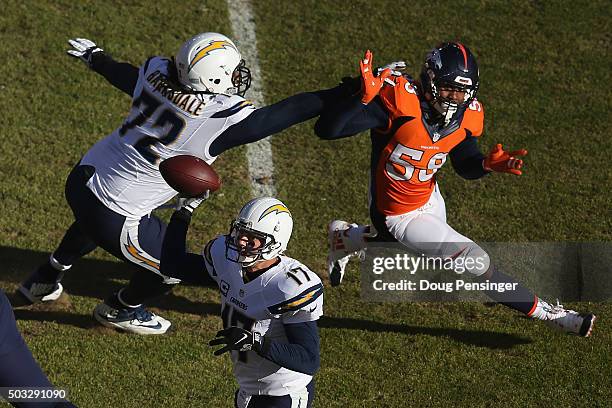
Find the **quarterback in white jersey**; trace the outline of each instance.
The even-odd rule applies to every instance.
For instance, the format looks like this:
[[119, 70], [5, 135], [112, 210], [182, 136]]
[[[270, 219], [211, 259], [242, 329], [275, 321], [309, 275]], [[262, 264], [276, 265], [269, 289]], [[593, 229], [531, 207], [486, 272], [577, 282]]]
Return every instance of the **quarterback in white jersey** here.
[[143, 304], [151, 299], [168, 292], [179, 280], [161, 274], [159, 262], [166, 224], [150, 212], [175, 196], [176, 192], [165, 183], [159, 171], [159, 162], [170, 157], [183, 154], [196, 156], [210, 164], [226, 150], [258, 140], [316, 116], [322, 111], [324, 104], [336, 99], [336, 94], [347, 91], [341, 86], [330, 89], [297, 94], [274, 104], [257, 109], [243, 97], [250, 84], [250, 74], [235, 44], [226, 36], [216, 33], [202, 33], [185, 42], [174, 58], [152, 57], [139, 67], [115, 61], [92, 41], [85, 39], [71, 40], [69, 54], [86, 62], [91, 69], [101, 74], [113, 85], [132, 97], [132, 109], [123, 124], [90, 149], [69, 175], [66, 185], [66, 197], [75, 218], [59, 246], [44, 263], [20, 286], [19, 291], [30, 303], [56, 300], [64, 290], [61, 284], [62, 275], [77, 260], [99, 246], [119, 258], [135, 266], [135, 272], [129, 284], [96, 307], [93, 317], [106, 326], [141, 334], [163, 334], [171, 326], [169, 321], [148, 311]]
[[292, 217], [286, 206], [275, 198], [256, 198], [245, 205], [232, 225], [229, 235], [218, 236], [206, 245], [201, 255], [186, 253], [185, 239], [192, 212], [200, 200], [194, 200], [173, 214], [164, 241], [161, 264], [162, 272], [189, 282], [218, 287], [221, 297], [221, 314], [224, 328], [209, 345], [225, 345], [216, 351], [215, 356], [230, 351], [236, 379], [239, 385], [235, 400], [236, 407], [310, 407], [314, 396], [313, 374], [319, 369], [319, 339], [316, 321], [323, 314], [323, 288], [320, 278], [297, 260], [281, 255], [286, 249], [292, 230]]

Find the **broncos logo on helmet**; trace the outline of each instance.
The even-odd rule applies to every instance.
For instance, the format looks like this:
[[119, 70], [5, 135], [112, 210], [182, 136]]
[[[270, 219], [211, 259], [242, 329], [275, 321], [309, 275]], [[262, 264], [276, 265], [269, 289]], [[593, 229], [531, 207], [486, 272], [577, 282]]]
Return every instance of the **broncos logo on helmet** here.
[[[424, 92], [432, 96], [428, 103], [441, 115], [446, 126], [456, 114], [464, 109], [475, 99], [479, 84], [479, 72], [476, 59], [469, 49], [459, 42], [446, 42], [435, 47], [427, 56], [421, 72], [420, 79]], [[464, 101], [458, 102], [443, 98], [440, 94], [441, 89], [453, 89], [464, 93]]]

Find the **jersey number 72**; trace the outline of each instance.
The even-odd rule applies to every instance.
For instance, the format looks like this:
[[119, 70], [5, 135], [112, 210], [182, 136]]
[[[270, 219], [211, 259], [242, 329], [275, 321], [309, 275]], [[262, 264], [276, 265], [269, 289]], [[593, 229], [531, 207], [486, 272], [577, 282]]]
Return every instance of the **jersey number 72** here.
[[[134, 148], [148, 161], [153, 164], [157, 163], [159, 156], [150, 147], [157, 143], [168, 145], [174, 142], [178, 137], [185, 126], [184, 120], [175, 114], [172, 110], [167, 108], [162, 111], [152, 125], [152, 128], [167, 128], [159, 138], [150, 136], [146, 136], [140, 139], [134, 144]], [[139, 109], [141, 112], [125, 122], [119, 130], [119, 135], [122, 137], [126, 135], [129, 130], [137, 126], [142, 126], [146, 120], [152, 117], [162, 104], [157, 98], [144, 89], [139, 96], [133, 102], [133, 108]]]

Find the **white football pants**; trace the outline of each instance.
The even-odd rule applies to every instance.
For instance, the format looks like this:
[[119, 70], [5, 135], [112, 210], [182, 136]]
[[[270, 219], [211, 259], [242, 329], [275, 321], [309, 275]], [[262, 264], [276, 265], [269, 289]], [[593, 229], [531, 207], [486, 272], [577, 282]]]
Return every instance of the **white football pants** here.
[[[490, 259], [486, 252], [478, 245], [468, 238], [459, 233], [446, 223], [446, 210], [444, 200], [440, 193], [437, 183], [434, 190], [426, 205], [404, 214], [389, 216], [385, 217], [385, 223], [389, 231], [395, 239], [419, 255], [423, 254], [430, 257], [453, 258], [456, 264], [462, 267], [455, 272], [461, 273], [466, 271], [478, 277], [483, 274], [489, 269]], [[474, 262], [477, 258], [480, 262]]]
[[310, 408], [311, 404], [309, 406], [309, 392], [307, 387], [288, 395], [280, 396], [255, 395], [251, 395], [242, 390], [237, 390], [235, 397], [235, 408], [267, 407], [280, 408]]

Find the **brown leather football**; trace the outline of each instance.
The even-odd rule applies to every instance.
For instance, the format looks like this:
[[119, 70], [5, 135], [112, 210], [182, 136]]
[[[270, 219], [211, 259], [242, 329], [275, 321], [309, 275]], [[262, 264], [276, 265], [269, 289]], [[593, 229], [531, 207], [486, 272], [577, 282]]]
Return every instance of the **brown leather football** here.
[[161, 174], [165, 181], [183, 197], [197, 197], [203, 194], [208, 190], [213, 192], [219, 189], [221, 185], [221, 181], [215, 170], [203, 160], [197, 157], [189, 155], [179, 155], [167, 159], [161, 162], [159, 167]]

